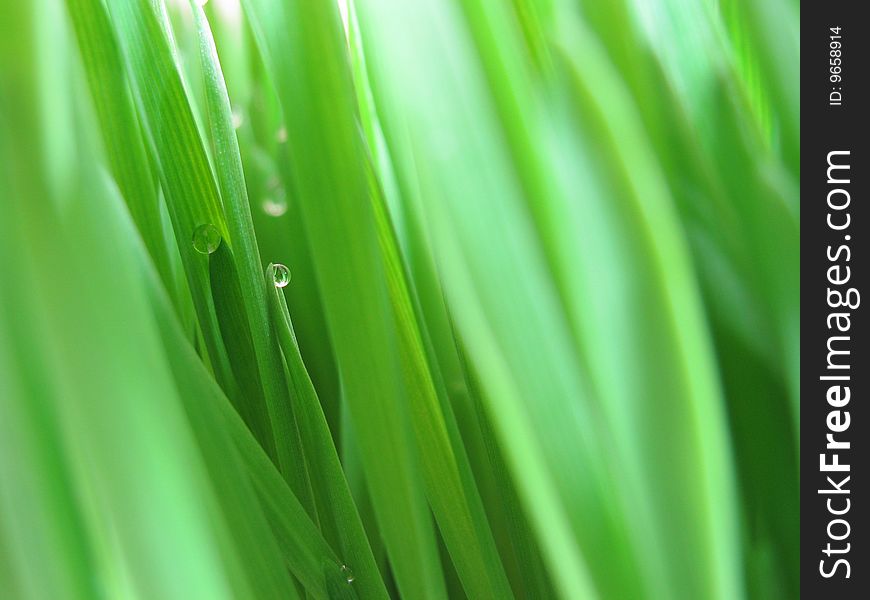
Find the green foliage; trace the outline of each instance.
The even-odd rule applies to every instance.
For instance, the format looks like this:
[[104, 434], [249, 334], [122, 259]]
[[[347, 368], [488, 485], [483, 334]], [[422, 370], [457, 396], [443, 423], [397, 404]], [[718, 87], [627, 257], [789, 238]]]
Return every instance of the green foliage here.
[[[0, 58], [0, 591], [13, 599], [427, 598], [790, 599], [798, 594], [799, 333], [799, 8], [792, 2], [653, 0], [210, 0], [3, 0]], [[278, 263], [288, 265], [293, 279], [275, 284]], [[212, 244], [195, 243], [204, 226]]]

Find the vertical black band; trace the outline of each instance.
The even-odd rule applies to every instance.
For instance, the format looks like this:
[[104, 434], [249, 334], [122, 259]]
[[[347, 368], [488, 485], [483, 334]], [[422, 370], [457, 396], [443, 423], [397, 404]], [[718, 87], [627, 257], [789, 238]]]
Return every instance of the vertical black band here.
[[867, 597], [870, 592], [870, 535], [866, 529], [868, 472], [866, 468], [870, 417], [866, 408], [870, 370], [867, 353], [868, 334], [862, 294], [866, 291], [868, 264], [866, 236], [870, 235], [870, 216], [867, 211], [869, 170], [866, 111], [870, 109], [865, 81], [868, 76], [870, 25], [859, 14], [864, 5], [856, 2], [830, 1], [805, 4], [801, 30], [802, 180], [801, 287], [802, 302], [801, 403], [801, 585], [804, 598], [846, 599]]

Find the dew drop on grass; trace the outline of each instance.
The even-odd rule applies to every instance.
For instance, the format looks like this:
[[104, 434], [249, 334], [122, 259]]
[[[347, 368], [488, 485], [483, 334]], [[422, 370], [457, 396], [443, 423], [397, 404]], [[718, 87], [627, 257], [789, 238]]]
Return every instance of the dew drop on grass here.
[[285, 287], [289, 284], [291, 277], [290, 270], [285, 265], [278, 263], [280, 264], [274, 264], [274, 271], [273, 278], [275, 286], [279, 288]]
[[216, 251], [221, 244], [222, 238], [218, 229], [212, 223], [198, 225], [194, 231], [192, 241], [194, 249], [199, 253], [208, 255]]
[[351, 584], [356, 579], [353, 573], [347, 565], [341, 565], [341, 572], [345, 579], [348, 584]]

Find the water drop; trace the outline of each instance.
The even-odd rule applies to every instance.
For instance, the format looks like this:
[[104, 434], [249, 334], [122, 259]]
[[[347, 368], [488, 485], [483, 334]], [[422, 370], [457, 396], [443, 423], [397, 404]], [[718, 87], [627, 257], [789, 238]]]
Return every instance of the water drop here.
[[341, 571], [347, 583], [350, 584], [356, 579], [353, 573], [347, 565], [341, 565]]
[[199, 253], [208, 255], [216, 251], [221, 243], [222, 239], [220, 232], [212, 223], [198, 225], [194, 231], [192, 240], [194, 248]]
[[272, 265], [274, 269], [273, 276], [275, 287], [281, 288], [285, 287], [289, 284], [291, 277], [290, 269], [281, 263]]
[[262, 208], [265, 213], [271, 216], [276, 217], [282, 216], [287, 210], [287, 202], [282, 198], [278, 198], [266, 197], [262, 203]]
[[287, 209], [286, 193], [280, 179], [276, 176], [271, 176], [267, 182], [266, 186], [268, 190], [268, 194], [264, 199], [262, 203], [262, 207], [265, 213], [271, 216], [277, 217], [286, 213]]
[[232, 123], [233, 128], [237, 130], [241, 127], [244, 122], [244, 117], [242, 112], [240, 108], [234, 108], [231, 115]]
[[286, 127], [282, 126], [278, 130], [276, 134], [276, 139], [278, 143], [285, 143], [288, 138]]

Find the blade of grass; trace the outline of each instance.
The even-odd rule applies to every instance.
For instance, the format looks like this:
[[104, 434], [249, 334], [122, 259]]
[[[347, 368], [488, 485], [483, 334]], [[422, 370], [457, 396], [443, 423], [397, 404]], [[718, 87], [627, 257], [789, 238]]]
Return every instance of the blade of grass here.
[[[211, 290], [217, 317], [234, 371], [242, 389], [240, 396], [246, 400], [236, 404], [236, 408], [260, 440], [271, 431], [269, 424], [259, 421], [269, 415], [245, 414], [253, 406], [263, 406], [263, 391], [252, 340], [248, 329], [243, 300], [233, 254], [226, 243], [220, 243], [218, 247], [208, 258]], [[286, 460], [282, 471], [290, 486], [306, 508], [312, 519], [317, 521], [317, 514], [312, 497], [311, 484], [297, 427], [297, 422], [289, 407], [284, 405], [282, 418], [287, 420], [284, 442], [287, 449], [294, 460]]]
[[512, 594], [492, 537], [450, 405], [441, 382], [436, 387], [418, 319], [419, 310], [415, 307], [399, 252], [398, 244], [378, 182], [371, 175], [370, 190], [379, 242], [384, 259], [391, 302], [396, 321], [400, 353], [407, 385], [411, 418], [419, 450], [428, 499], [437, 523], [466, 592], [471, 597], [511, 598]]
[[[421, 458], [427, 495], [441, 533], [467, 593], [471, 597], [511, 597], [511, 591], [492, 536], [440, 372], [436, 355], [427, 337], [422, 315], [402, 258], [399, 237], [391, 221], [394, 215], [402, 216], [395, 198], [391, 210], [384, 190], [377, 179], [376, 170], [393, 181], [391, 167], [375, 113], [372, 96], [365, 77], [365, 67], [353, 5], [349, 9], [350, 45], [362, 117], [373, 154], [367, 173], [379, 244], [385, 263], [390, 299], [396, 321], [400, 353], [408, 389], [412, 421]], [[393, 187], [392, 196], [399, 192]]]
[[362, 141], [354, 115], [355, 100], [347, 62], [345, 43], [334, 4], [289, 1], [246, 0], [243, 4], [252, 22], [264, 61], [272, 69], [287, 125], [295, 184], [319, 282], [344, 392], [351, 412], [379, 523], [401, 591], [412, 598], [441, 598], [445, 593], [435, 541], [413, 450], [407, 414], [401, 399], [401, 380], [382, 261], [379, 254], [371, 206], [365, 199], [368, 195]]
[[311, 471], [318, 473], [314, 486], [319, 510], [322, 515], [321, 523], [326, 539], [330, 541], [355, 575], [354, 585], [362, 598], [387, 598], [387, 593], [377, 567], [357, 510], [349, 489], [319, 401], [301, 356], [287, 306], [280, 289], [275, 284], [275, 266], [271, 265], [266, 269], [265, 286], [269, 298], [270, 312], [290, 375], [295, 409], [300, 419], [300, 427]]
[[[281, 555], [293, 574], [318, 598], [326, 598], [325, 583], [320, 574], [325, 564], [333, 565], [335, 571], [340, 572], [341, 563], [284, 479], [221, 391], [213, 382], [190, 348], [168, 310], [167, 301], [159, 297], [159, 292], [153, 284], [149, 289], [164, 344], [172, 358], [170, 362], [177, 379], [189, 393], [183, 396], [185, 408], [199, 424], [200, 433], [214, 439], [218, 432], [225, 431], [240, 459], [262, 504], [279, 545]], [[209, 452], [217, 467], [223, 453], [234, 456], [234, 451], [220, 445]], [[212, 447], [213, 441], [203, 447]]]
[[149, 164], [119, 50], [104, 5], [97, 0], [68, 0], [67, 5], [77, 37], [106, 152], [110, 168], [165, 285], [171, 292], [175, 291], [158, 203], [159, 199]]
[[[392, 154], [403, 161], [397, 168], [408, 181], [418, 175], [423, 203], [449, 299], [464, 311], [461, 328], [472, 326], [471, 307], [486, 296], [493, 320], [512, 325], [498, 327], [502, 344], [515, 357], [508, 367], [488, 325], [474, 324], [475, 356], [487, 357], [487, 379], [498, 388], [489, 398], [499, 398], [491, 412], [512, 451], [521, 445], [523, 453], [511, 455], [510, 465], [521, 470], [520, 486], [543, 547], [567, 597], [586, 597], [594, 594], [584, 559], [571, 535], [557, 536], [551, 532], [565, 528], [567, 515], [560, 503], [552, 475], [537, 462], [544, 459], [519, 398], [524, 396], [548, 401], [584, 397], [583, 385], [578, 380], [562, 323], [543, 318], [559, 314], [551, 305], [550, 286], [538, 270], [539, 250], [529, 243], [529, 233], [517, 211], [518, 193], [510, 176], [503, 185], [494, 182], [502, 173], [503, 148], [499, 132], [497, 146], [482, 146], [480, 131], [490, 132], [492, 108], [470, 95], [479, 91], [479, 75], [472, 60], [465, 59], [469, 41], [456, 33], [464, 30], [455, 26], [456, 11], [417, 2], [413, 7], [378, 1], [356, 5], [367, 53], [376, 99], [385, 123]], [[582, 457], [582, 467], [575, 464], [557, 470], [561, 481], [579, 473], [595, 482], [602, 474], [597, 470], [589, 437], [590, 420], [584, 426], [574, 403], [572, 408], [537, 414], [549, 420], [547, 429], [575, 440], [564, 447], [583, 447], [570, 455]], [[587, 493], [580, 497], [588, 514], [602, 514], [606, 519], [592, 519], [598, 529], [600, 520], [613, 524], [605, 509], [608, 503]], [[454, 247], [450, 262], [445, 263], [446, 239], [455, 237], [461, 229], [468, 245], [460, 256]], [[426, 98], [444, 99], [444, 88], [456, 92], [448, 108]], [[501, 240], [494, 240], [492, 232], [508, 223], [515, 227]], [[478, 265], [473, 276], [460, 277], [462, 263]], [[444, 217], [448, 206], [463, 207], [462, 216]], [[499, 264], [500, 281], [493, 286], [495, 273], [483, 264]], [[502, 307], [505, 298], [526, 308], [516, 311]], [[534, 338], [536, 353], [524, 352]], [[549, 445], [555, 449], [557, 438], [550, 436]], [[459, 132], [478, 131], [470, 138]], [[505, 379], [507, 368], [517, 371]], [[623, 586], [631, 580], [617, 579]], [[579, 429], [565, 432], [569, 425]], [[520, 266], [532, 264], [531, 271]], [[480, 153], [471, 155], [472, 146]]]
[[[569, 20], [559, 35], [559, 48], [568, 58], [578, 103], [588, 102], [592, 113], [599, 115], [603, 128], [601, 134], [602, 146], [614, 150], [614, 163], [624, 175], [637, 221], [629, 226], [640, 230], [635, 238], [648, 248], [637, 252], [637, 257], [650, 263], [637, 271], [657, 274], [648, 284], [638, 277], [637, 283], [656, 291], [646, 295], [644, 302], [662, 315], [661, 323], [644, 336], [635, 336], [637, 342], [659, 345], [662, 339], [673, 339], [671, 356], [658, 353], [654, 372], [645, 375], [643, 361], [656, 354], [645, 352], [645, 359], [635, 359], [637, 376], [624, 378], [625, 367], [631, 364], [621, 352], [618, 365], [621, 380], [611, 375], [609, 381], [661, 381], [662, 373], [670, 372], [668, 388], [658, 388], [670, 401], [647, 409], [672, 423], [679, 423], [680, 438], [670, 437], [671, 448], [675, 448], [673, 458], [690, 455], [696, 459], [684, 467], [679, 478], [645, 481], [643, 485], [653, 491], [654, 526], [663, 527], [678, 501], [683, 503], [681, 514], [696, 521], [698, 527], [678, 543], [670, 540], [672, 528], [655, 534], [672, 552], [665, 563], [670, 586], [686, 585], [684, 593], [726, 598], [739, 597], [742, 593], [739, 571], [740, 550], [734, 535], [737, 518], [729, 448], [711, 353], [689, 264], [669, 202], [669, 196], [625, 91], [605, 62], [600, 48], [579, 21]], [[637, 437], [637, 430], [620, 432], [621, 415], [612, 415], [618, 434], [630, 443], [638, 443], [629, 464], [653, 460], [656, 447], [665, 451], [654, 461], [664, 465], [669, 449], [661, 446], [652, 426], [648, 435]], [[686, 580], [682, 565], [701, 556], [705, 557], [694, 581]], [[683, 476], [695, 483], [695, 494], [689, 498], [683, 493], [687, 484], [679, 481]], [[606, 404], [613, 411], [619, 401]], [[681, 560], [676, 552], [687, 552]], [[649, 466], [639, 470], [649, 474]], [[626, 399], [637, 393], [626, 392]]]
[[[196, 229], [203, 225], [213, 225], [225, 240], [228, 234], [217, 189], [200, 135], [177, 66], [161, 7], [148, 0], [125, 0], [108, 6], [121, 46], [140, 116], [146, 127], [158, 166], [176, 240], [210, 362], [222, 387], [231, 393], [237, 389], [214, 311], [207, 276], [208, 263], [206, 258], [195, 250], [192, 242]], [[260, 442], [275, 456], [275, 438], [269, 436]], [[253, 406], [252, 411], [265, 412], [265, 407]]]
[[[205, 93], [218, 179], [234, 254], [239, 265], [237, 281], [241, 292], [240, 298], [243, 309], [242, 322], [246, 323], [253, 346], [255, 363], [249, 367], [248, 377], [258, 377], [262, 386], [266, 405], [276, 441], [279, 464], [283, 472], [296, 483], [292, 487], [300, 497], [308, 497], [310, 486], [303, 460], [299, 460], [299, 433], [282, 377], [283, 373], [277, 341], [270, 328], [265, 294], [262, 287], [262, 268], [251, 216], [244, 175], [233, 120], [231, 107], [210, 29], [200, 5], [191, 1], [199, 42], [202, 67], [205, 77]], [[300, 474], [298, 466], [303, 466]]]

